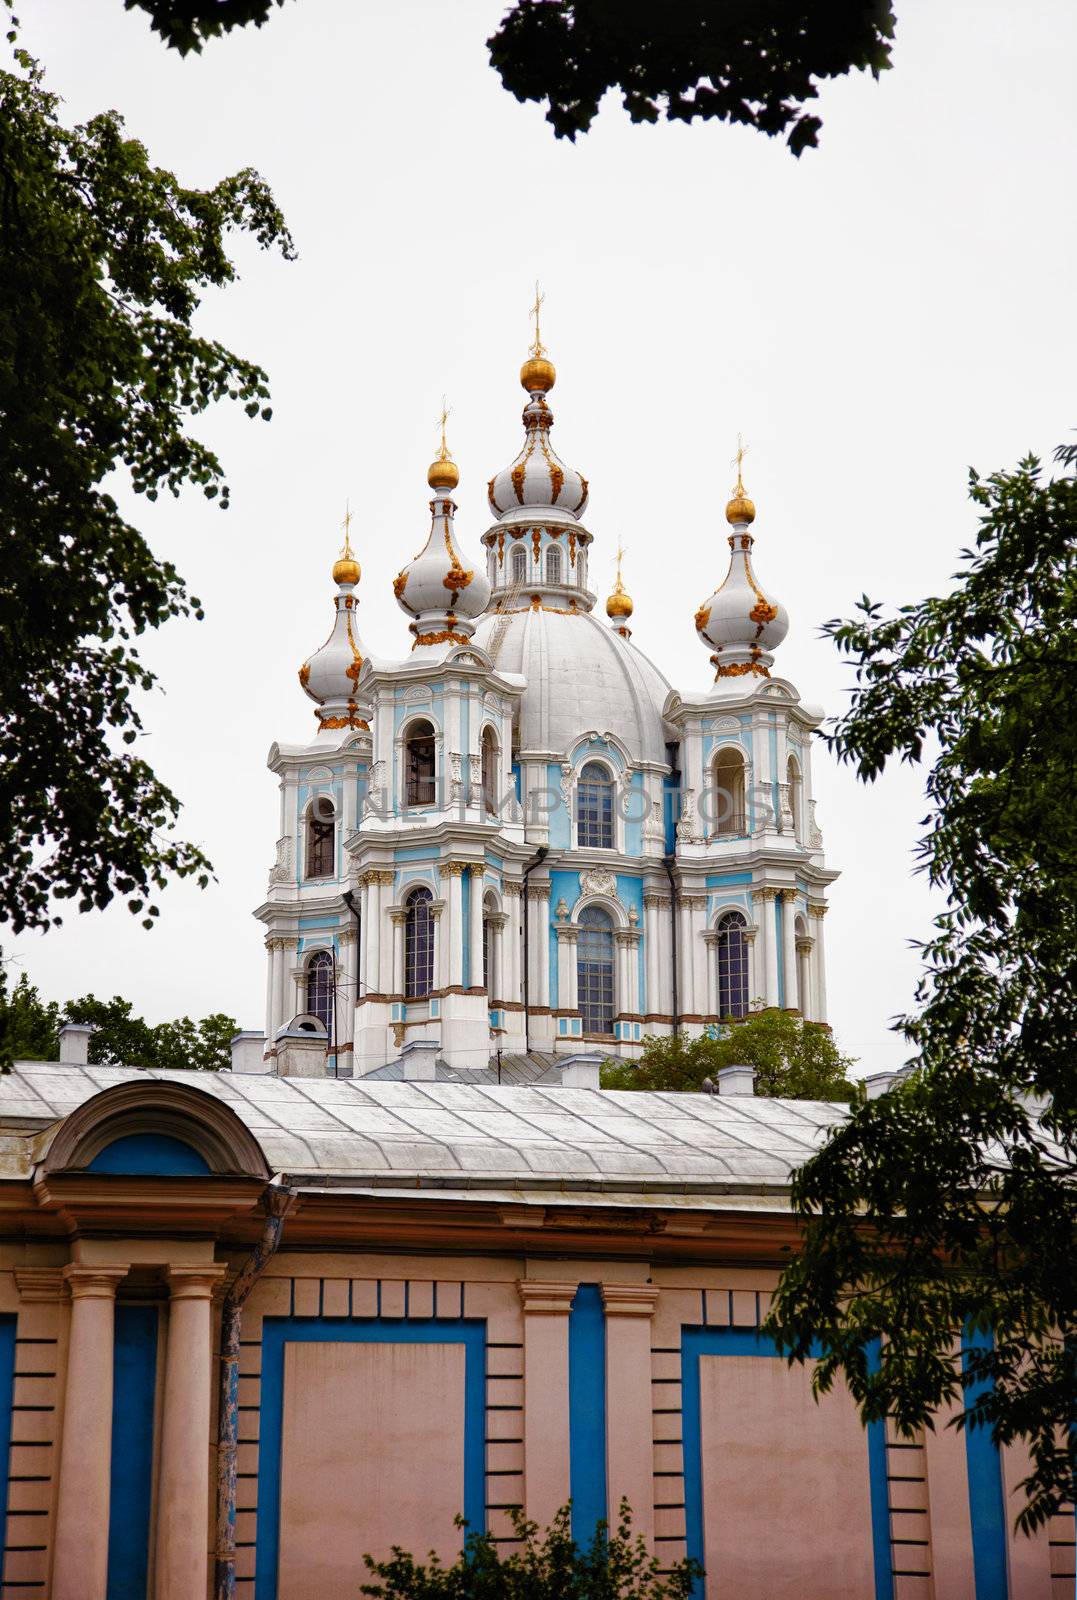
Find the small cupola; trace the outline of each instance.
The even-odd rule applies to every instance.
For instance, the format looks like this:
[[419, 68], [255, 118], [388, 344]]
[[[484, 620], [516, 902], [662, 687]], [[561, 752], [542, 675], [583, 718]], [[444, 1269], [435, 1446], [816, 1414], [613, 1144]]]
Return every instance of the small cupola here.
[[751, 527], [756, 515], [755, 505], [744, 490], [742, 471], [745, 449], [739, 440], [736, 458], [737, 480], [725, 512], [731, 531], [729, 536], [730, 562], [724, 581], [696, 613], [695, 624], [699, 639], [712, 651], [711, 660], [716, 669], [716, 682], [748, 675], [769, 677], [775, 648], [784, 640], [790, 626], [785, 606], [763, 590], [753, 570], [751, 555], [754, 543]]
[[356, 612], [358, 605], [357, 587], [362, 573], [350, 543], [351, 510], [347, 508], [342, 526], [346, 537], [339, 556], [331, 571], [336, 588], [334, 625], [328, 639], [299, 669], [299, 681], [306, 694], [315, 702], [319, 732], [351, 728], [369, 729], [366, 708], [362, 706], [358, 690], [358, 681], [367, 653], [358, 634]]

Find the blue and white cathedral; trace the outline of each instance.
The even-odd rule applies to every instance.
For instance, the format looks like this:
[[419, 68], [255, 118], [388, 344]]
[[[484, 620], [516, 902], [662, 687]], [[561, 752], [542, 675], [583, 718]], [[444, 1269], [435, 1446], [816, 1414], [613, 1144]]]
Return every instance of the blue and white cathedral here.
[[824, 918], [829, 883], [812, 793], [811, 734], [822, 718], [774, 668], [774, 653], [789, 629], [786, 609], [760, 585], [752, 561], [755, 508], [739, 476], [727, 508], [729, 571], [694, 617], [715, 676], [706, 689], [677, 691], [631, 641], [632, 602], [618, 574], [601, 619], [589, 581], [588, 481], [554, 452], [549, 397], [557, 376], [537, 333], [519, 377], [527, 396], [520, 454], [488, 483], [492, 524], [482, 536], [485, 572], [455, 529], [457, 470], [444, 440], [429, 472], [431, 528], [425, 546], [393, 582], [411, 644], [397, 661], [371, 658], [358, 627], [360, 568], [348, 540], [334, 568], [333, 632], [298, 673], [318, 726], [309, 742], [271, 747], [268, 764], [280, 780], [280, 832], [266, 900], [255, 914], [265, 926], [268, 961], [265, 1056], [270, 1069], [364, 1076], [408, 1056], [464, 1073], [508, 1056], [593, 1053], [637, 1057], [646, 1034], [695, 1036], [723, 1021], [775, 1006], [826, 1022]]

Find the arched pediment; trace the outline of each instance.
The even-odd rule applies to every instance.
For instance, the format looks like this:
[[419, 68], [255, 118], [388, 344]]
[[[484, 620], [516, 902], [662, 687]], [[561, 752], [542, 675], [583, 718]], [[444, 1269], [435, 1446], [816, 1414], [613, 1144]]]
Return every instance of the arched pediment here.
[[259, 1143], [235, 1112], [220, 1099], [190, 1085], [146, 1077], [113, 1086], [98, 1093], [57, 1124], [43, 1157], [42, 1170], [47, 1175], [64, 1171], [109, 1170], [108, 1157], [98, 1160], [111, 1146], [126, 1140], [123, 1170], [130, 1172], [138, 1150], [148, 1151], [154, 1141], [172, 1141], [196, 1153], [211, 1174], [269, 1179], [271, 1173]]

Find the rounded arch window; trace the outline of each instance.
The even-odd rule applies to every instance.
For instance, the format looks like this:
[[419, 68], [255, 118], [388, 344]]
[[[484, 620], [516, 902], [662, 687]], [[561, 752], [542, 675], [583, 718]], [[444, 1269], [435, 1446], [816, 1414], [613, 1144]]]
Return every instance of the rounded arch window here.
[[425, 806], [434, 804], [436, 796], [436, 737], [433, 725], [427, 719], [412, 723], [407, 732], [405, 747], [405, 771], [406, 805], [411, 806]]
[[745, 762], [741, 752], [728, 747], [719, 751], [714, 761], [714, 831], [717, 836], [742, 836], [746, 831], [745, 786]]
[[434, 928], [431, 891], [425, 887], [418, 887], [407, 897], [405, 912], [405, 959], [404, 990], [406, 998], [425, 998], [433, 987], [434, 949]]
[[316, 795], [311, 803], [306, 824], [305, 874], [307, 878], [323, 878], [333, 876], [335, 869], [335, 837], [336, 811], [332, 800], [323, 795]]
[[789, 754], [786, 773], [790, 808], [792, 816], [794, 833], [799, 838], [802, 831], [802, 783], [800, 765], [795, 755]]
[[608, 770], [598, 762], [587, 762], [581, 770], [576, 798], [577, 844], [579, 848], [596, 848], [613, 849], [615, 845], [614, 830], [614, 783]]
[[749, 1007], [749, 992], [748, 949], [745, 917], [739, 912], [729, 911], [720, 918], [717, 925], [718, 1011], [720, 1018], [738, 1018], [746, 1015]]
[[517, 545], [513, 547], [511, 554], [511, 579], [514, 584], [526, 584], [528, 577], [529, 563], [527, 550], [522, 546]]
[[614, 1013], [614, 944], [612, 920], [607, 912], [597, 905], [584, 908], [579, 917], [579, 934], [577, 944], [577, 976], [578, 1002], [584, 1034], [612, 1034]]
[[562, 554], [559, 547], [552, 545], [546, 550], [545, 561], [545, 575], [547, 584], [558, 585], [562, 583]]
[[490, 813], [496, 812], [497, 806], [498, 772], [498, 743], [493, 728], [487, 726], [483, 731], [481, 745], [481, 783], [483, 804], [486, 811]]
[[307, 966], [306, 977], [306, 1011], [320, 1020], [326, 1029], [327, 1034], [331, 1032], [334, 992], [334, 963], [332, 955], [326, 951], [319, 951], [312, 956]]

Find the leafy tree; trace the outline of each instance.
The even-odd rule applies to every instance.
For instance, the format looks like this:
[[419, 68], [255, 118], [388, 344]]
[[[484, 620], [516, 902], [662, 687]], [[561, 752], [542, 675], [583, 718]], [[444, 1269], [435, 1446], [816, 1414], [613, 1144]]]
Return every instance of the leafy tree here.
[[680, 1562], [663, 1575], [641, 1537], [632, 1538], [630, 1506], [622, 1499], [617, 1530], [611, 1534], [601, 1522], [588, 1549], [582, 1549], [571, 1539], [569, 1506], [561, 1508], [542, 1537], [537, 1523], [527, 1522], [516, 1508], [510, 1511], [513, 1527], [523, 1547], [503, 1557], [491, 1535], [467, 1534], [464, 1550], [453, 1565], [445, 1568], [433, 1552], [425, 1565], [396, 1547], [389, 1562], [377, 1562], [366, 1556], [367, 1567], [381, 1581], [361, 1586], [361, 1594], [387, 1600], [686, 1600], [703, 1569], [694, 1560]]
[[[826, 6], [798, 0], [669, 0], [661, 7], [644, 0], [517, 0], [488, 42], [492, 62], [506, 88], [520, 100], [544, 102], [556, 136], [572, 138], [588, 130], [608, 89], [618, 88], [633, 123], [716, 118], [753, 127], [769, 135], [784, 134], [794, 156], [817, 144], [822, 119], [804, 110], [818, 95], [817, 81], [868, 69], [876, 77], [889, 66], [896, 21], [890, 0], [830, 0]], [[261, 26], [284, 0], [123, 0], [127, 9], [142, 8], [166, 43], [186, 54], [234, 27], [250, 23]]]
[[719, 1037], [648, 1037], [638, 1062], [608, 1062], [602, 1069], [603, 1088], [697, 1092], [723, 1068], [738, 1063], [756, 1068], [755, 1093], [770, 1097], [848, 1101], [857, 1094], [857, 1087], [846, 1075], [854, 1060], [841, 1053], [829, 1029], [781, 1010], [765, 1010], [724, 1026]]
[[118, 996], [103, 1002], [91, 994], [61, 1006], [54, 1002], [45, 1002], [24, 971], [12, 990], [5, 967], [0, 961], [0, 1070], [9, 1070], [13, 1060], [58, 1060], [59, 1028], [66, 1022], [90, 1023], [95, 1027], [88, 1046], [91, 1063], [177, 1070], [223, 1070], [230, 1065], [230, 1040], [238, 1030], [234, 1019], [216, 1012], [197, 1022], [185, 1017], [152, 1026], [133, 1014], [132, 1004]]
[[887, 1], [833, 0], [826, 5], [800, 0], [671, 0], [659, 7], [647, 0], [518, 0], [487, 44], [504, 86], [520, 100], [544, 102], [556, 136], [572, 138], [588, 130], [608, 89], [618, 88], [632, 122], [712, 118], [751, 126], [771, 136], [784, 133], [793, 155], [817, 143], [821, 119], [803, 108], [818, 96], [817, 81], [867, 69], [876, 77], [889, 66], [895, 23], [893, 8]]
[[[784, 1274], [769, 1327], [791, 1360], [805, 1361], [815, 1339], [829, 1352], [814, 1368], [815, 1386], [824, 1391], [843, 1373], [866, 1420], [889, 1415], [906, 1435], [954, 1402], [960, 1426], [988, 1426], [999, 1445], [1026, 1439], [1032, 1461], [1020, 1523], [1030, 1531], [1076, 1499], [1071, 1426], [1077, 1411], [1077, 854], [1077, 565], [1077, 482], [1070, 473], [1045, 481], [1039, 460], [1029, 455], [1014, 471], [970, 478], [970, 494], [980, 513], [975, 550], [964, 551], [953, 589], [886, 615], [865, 597], [856, 620], [829, 623], [828, 631], [857, 667], [851, 706], [828, 741], [865, 781], [876, 780], [890, 761], [929, 762], [919, 867], [947, 897], [923, 954], [917, 1012], [900, 1020], [916, 1070], [903, 1088], [861, 1106], [795, 1178], [794, 1202], [805, 1222], [804, 1248]], [[867, 1369], [864, 1348], [878, 1336], [883, 1340], [879, 1370]]]
[[269, 418], [266, 376], [260, 368], [192, 330], [203, 292], [235, 278], [225, 238], [237, 230], [292, 257], [290, 235], [264, 181], [247, 169], [206, 190], [187, 189], [170, 173], [154, 166], [114, 111], [65, 129], [37, 63], [16, 47], [16, 71], [0, 71], [0, 493], [4, 554], [0, 590], [0, 916], [18, 930], [56, 922], [54, 897], [75, 899], [80, 911], [104, 906], [118, 893], [151, 926], [157, 910], [145, 898], [172, 874], [205, 880], [210, 866], [201, 851], [171, 834], [180, 803], [132, 748], [143, 728], [134, 697], [156, 681], [133, 647], [132, 638], [176, 615], [202, 612], [169, 562], [159, 562], [103, 483], [122, 468], [132, 489], [150, 499], [192, 483], [226, 506], [227, 491], [216, 455], [184, 431], [187, 420], [221, 397], [241, 401], [248, 415]]

